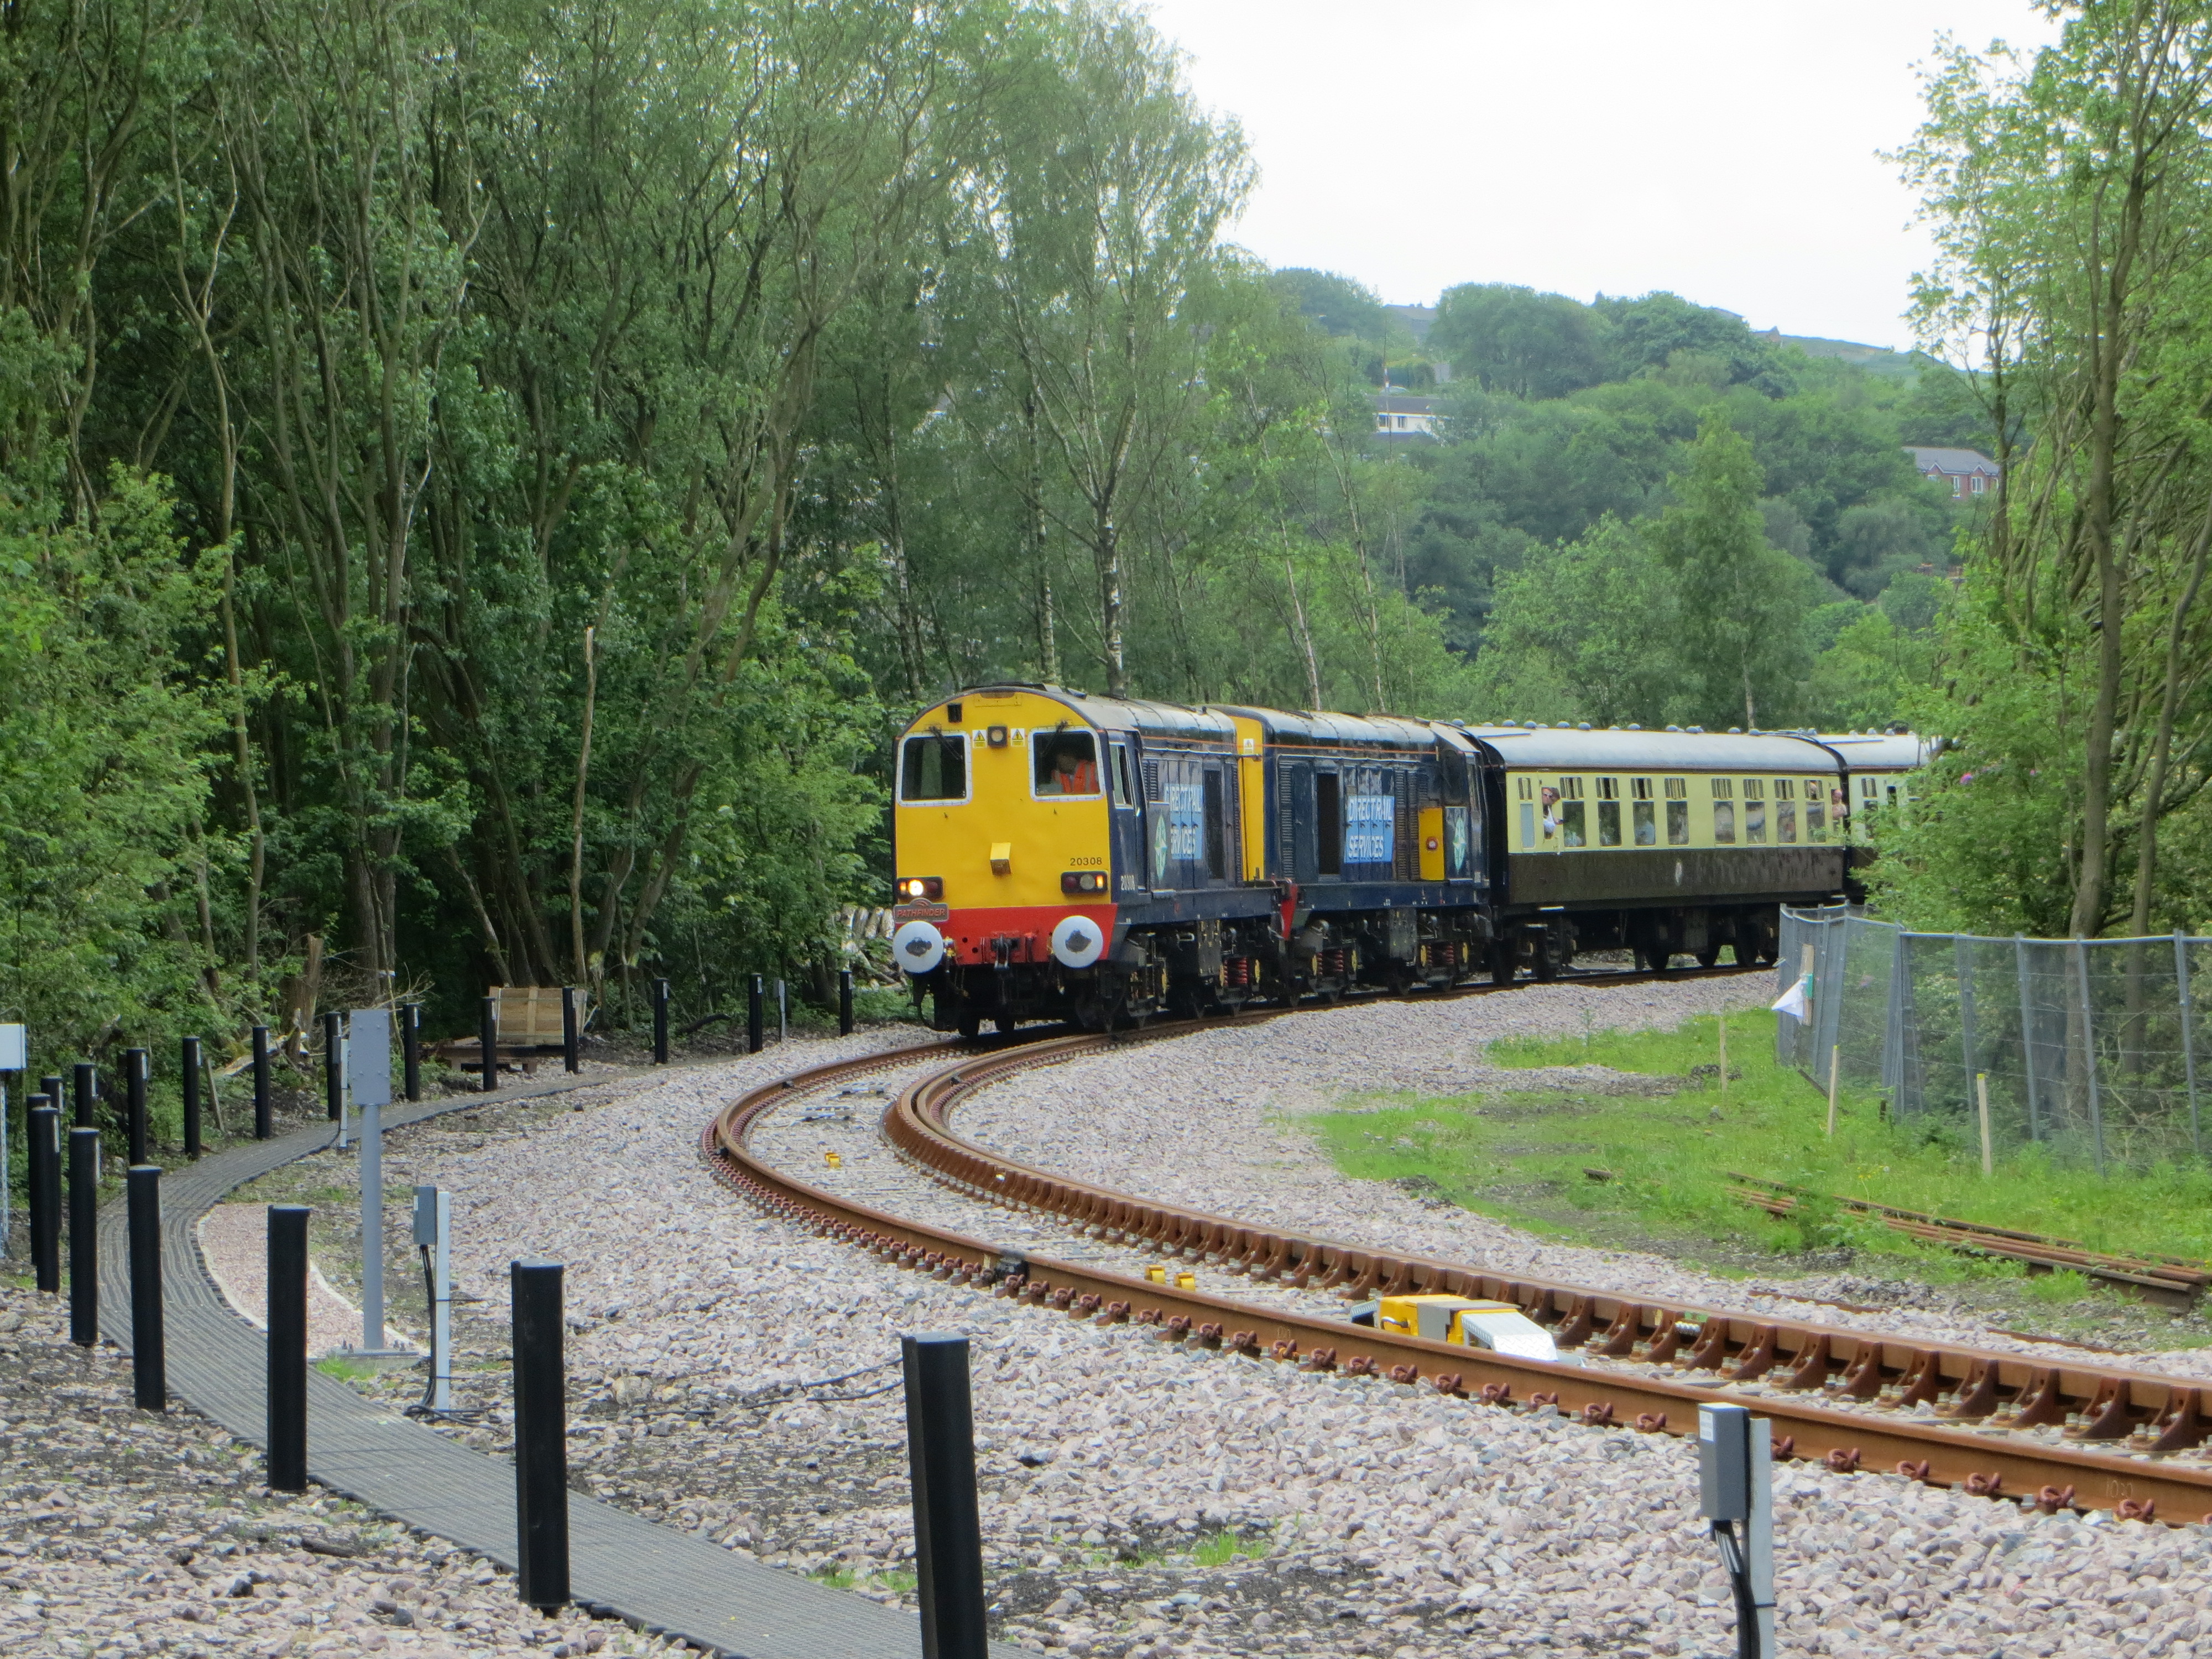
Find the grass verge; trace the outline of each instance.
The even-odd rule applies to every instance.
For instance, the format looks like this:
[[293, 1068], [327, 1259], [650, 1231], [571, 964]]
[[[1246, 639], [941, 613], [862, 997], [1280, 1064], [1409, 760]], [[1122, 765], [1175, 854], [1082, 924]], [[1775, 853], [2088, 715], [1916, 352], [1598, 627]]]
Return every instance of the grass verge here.
[[[1673, 1083], [1654, 1093], [1607, 1093], [1570, 1087], [1452, 1098], [1379, 1097], [1317, 1120], [1323, 1141], [1346, 1174], [1390, 1181], [1546, 1233], [1601, 1243], [1713, 1241], [1787, 1255], [1845, 1248], [1917, 1262], [1921, 1278], [2021, 1277], [2021, 1268], [1923, 1248], [1835, 1204], [1811, 1204], [1777, 1221], [1729, 1196], [1730, 1171], [1965, 1219], [2069, 1237], [2107, 1253], [2158, 1252], [2202, 1260], [2212, 1254], [2212, 1170], [2170, 1165], [2108, 1176], [2053, 1164], [2034, 1146], [2004, 1160], [1985, 1178], [1966, 1124], [1933, 1119], [1888, 1121], [1875, 1095], [1846, 1089], [1839, 1098], [1834, 1136], [1827, 1134], [1826, 1093], [1774, 1059], [1774, 1015], [1762, 1012], [1727, 1016], [1728, 1081], [1718, 1078], [1720, 1024], [1705, 1016], [1665, 1032], [1593, 1031], [1559, 1041], [1511, 1040], [1492, 1045], [1489, 1060], [1510, 1069], [1595, 1064]], [[2077, 1274], [2039, 1275], [2022, 1288], [2039, 1300], [2077, 1300], [2087, 1288]]]

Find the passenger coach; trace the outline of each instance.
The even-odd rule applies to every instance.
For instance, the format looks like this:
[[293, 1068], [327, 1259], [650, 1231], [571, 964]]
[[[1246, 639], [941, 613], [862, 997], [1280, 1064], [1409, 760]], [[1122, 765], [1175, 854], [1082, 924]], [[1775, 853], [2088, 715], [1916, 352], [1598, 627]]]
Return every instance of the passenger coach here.
[[1058, 1018], [1086, 1024], [1376, 988], [1450, 985], [1474, 975], [1553, 976], [1581, 950], [1630, 949], [1655, 969], [1685, 953], [1709, 964], [1729, 945], [1741, 961], [1771, 959], [1778, 904], [1827, 900], [1844, 890], [1849, 775], [1834, 750], [1803, 738], [1465, 725], [1230, 706], [1193, 709], [1040, 685], [969, 690], [924, 712], [901, 737], [896, 769], [896, 957], [945, 1030]]

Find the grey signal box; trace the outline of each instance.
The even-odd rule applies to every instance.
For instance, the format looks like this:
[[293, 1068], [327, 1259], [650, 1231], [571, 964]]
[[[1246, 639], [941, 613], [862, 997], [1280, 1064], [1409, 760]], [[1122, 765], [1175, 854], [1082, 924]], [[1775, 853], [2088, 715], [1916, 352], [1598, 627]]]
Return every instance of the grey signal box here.
[[1698, 1411], [1698, 1441], [1701, 1515], [1710, 1522], [1741, 1522], [1748, 1519], [1752, 1511], [1750, 1443], [1750, 1412], [1746, 1407], [1729, 1405], [1702, 1405]]
[[1772, 1420], [1752, 1416], [1747, 1407], [1707, 1404], [1698, 1408], [1698, 1442], [1701, 1514], [1711, 1525], [1736, 1595], [1740, 1659], [1767, 1659], [1775, 1653], [1772, 1514]]
[[348, 1084], [355, 1106], [386, 1105], [392, 1103], [391, 1060], [392, 1018], [388, 1009], [358, 1009], [351, 1012], [346, 1055]]

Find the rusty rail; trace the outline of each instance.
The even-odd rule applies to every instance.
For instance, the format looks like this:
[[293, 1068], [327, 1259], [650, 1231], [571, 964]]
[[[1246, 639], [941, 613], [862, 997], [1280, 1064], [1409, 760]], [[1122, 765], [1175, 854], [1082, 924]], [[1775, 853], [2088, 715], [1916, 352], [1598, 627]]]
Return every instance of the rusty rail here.
[[[1118, 1039], [1081, 1035], [983, 1051], [943, 1044], [950, 1061], [901, 1094], [885, 1112], [884, 1133], [902, 1153], [951, 1186], [988, 1201], [1054, 1212], [1109, 1238], [1223, 1263], [1230, 1272], [1333, 1286], [1349, 1295], [1435, 1291], [1514, 1302], [1549, 1328], [1560, 1345], [1622, 1362], [1669, 1366], [1684, 1378], [1633, 1375], [1606, 1365], [1556, 1365], [1405, 1336], [1020, 1252], [862, 1206], [770, 1167], [746, 1148], [752, 1124], [798, 1092], [927, 1056], [930, 1045], [807, 1070], [742, 1096], [706, 1127], [702, 1147], [725, 1182], [766, 1208], [901, 1264], [1105, 1322], [1146, 1324], [1167, 1337], [1316, 1370], [1382, 1377], [1503, 1406], [1549, 1407], [1590, 1423], [1679, 1434], [1691, 1431], [1698, 1403], [1745, 1395], [1692, 1381], [1700, 1372], [1766, 1387], [1758, 1408], [1774, 1419], [1779, 1450], [1838, 1469], [1875, 1469], [2043, 1506], [2113, 1509], [2124, 1518], [2212, 1519], [2212, 1464], [2173, 1460], [2212, 1436], [2212, 1392], [2170, 1377], [1780, 1321], [1504, 1275], [1261, 1229], [1066, 1180], [975, 1146], [946, 1127], [951, 1110], [972, 1091], [1014, 1072], [1097, 1051]], [[2064, 1422], [2069, 1443], [2051, 1446], [2008, 1431]]]

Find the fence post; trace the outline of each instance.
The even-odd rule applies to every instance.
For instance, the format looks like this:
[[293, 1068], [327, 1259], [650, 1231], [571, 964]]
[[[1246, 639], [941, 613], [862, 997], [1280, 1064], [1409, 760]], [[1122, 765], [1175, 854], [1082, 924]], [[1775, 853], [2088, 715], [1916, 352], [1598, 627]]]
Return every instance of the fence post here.
[[268, 1206], [266, 1331], [267, 1476], [272, 1490], [297, 1492], [307, 1489], [307, 1224], [310, 1211], [304, 1206], [274, 1205]]
[[855, 1029], [854, 982], [853, 970], [847, 969], [839, 970], [839, 1029], [841, 1036], [851, 1036]]
[[78, 1062], [74, 1066], [75, 1127], [96, 1127], [95, 1108], [99, 1095], [96, 1067], [90, 1062]]
[[2084, 1068], [2097, 1170], [2101, 1176], [2106, 1171], [2106, 1152], [2102, 1126], [2094, 1017], [2087, 973], [2086, 942], [2079, 939], [2073, 940], [2077, 988], [2081, 1005]]
[[167, 1397], [161, 1255], [160, 1167], [138, 1164], [127, 1170], [127, 1220], [131, 1334], [135, 1403], [140, 1410], [165, 1412]]
[[126, 1142], [131, 1166], [148, 1162], [147, 1095], [149, 1077], [149, 1052], [141, 1047], [127, 1049], [125, 1054], [126, 1098]]
[[271, 1095], [270, 1031], [266, 1024], [256, 1024], [252, 1028], [252, 1074], [256, 1139], [267, 1140], [273, 1133], [273, 1103]]
[[923, 1659], [986, 1659], [987, 1635], [979, 1507], [975, 1484], [968, 1338], [956, 1334], [924, 1333], [902, 1337]]
[[659, 1065], [669, 1064], [669, 1000], [670, 981], [665, 978], [658, 978], [653, 981], [653, 1042], [654, 1063]]
[[351, 1041], [347, 1048], [352, 1097], [359, 1116], [360, 1148], [358, 1157], [362, 1197], [362, 1220], [363, 1347], [369, 1352], [382, 1352], [386, 1348], [384, 1280], [384, 1214], [381, 1160], [381, 1108], [391, 1100], [391, 1018], [388, 1009], [354, 1009], [350, 1019]]
[[1893, 937], [1890, 975], [1881, 1060], [1881, 1085], [1891, 1091], [1902, 1115], [1905, 1093], [1902, 1085], [1904, 1068], [1903, 1038], [1904, 1001], [1905, 974], [1905, 933], [1901, 927]]
[[763, 975], [756, 974], [750, 976], [748, 996], [748, 1054], [761, 1053], [764, 1047], [764, 983]]
[[403, 1006], [401, 1016], [404, 1098], [411, 1103], [421, 1099], [420, 1062], [421, 1006], [411, 1002]]
[[341, 1012], [333, 1010], [324, 1012], [322, 1019], [324, 1028], [326, 1115], [331, 1121], [343, 1123], [343, 1041]]
[[562, 986], [562, 1039], [564, 1071], [572, 1076], [580, 1070], [579, 1053], [580, 1038], [574, 987]]
[[1982, 1072], [1977, 1037], [1972, 947], [1969, 935], [1954, 935], [1954, 973], [1959, 988], [1964, 1069], [1962, 1073], [1967, 1094], [1972, 1095], [1976, 1077]]
[[511, 1305], [517, 1495], [517, 1589], [520, 1601], [542, 1610], [558, 1608], [569, 1600], [569, 1561], [565, 1455], [566, 1420], [562, 1345], [562, 1266], [550, 1261], [514, 1261], [511, 1265]]
[[2200, 1158], [2203, 1151], [2201, 1137], [2193, 1031], [2193, 1002], [2187, 954], [2188, 935], [2178, 932], [2174, 936], [2177, 981], [2192, 1147]]
[[2040, 1140], [2040, 1097], [2034, 1048], [2031, 981], [2026, 936], [2014, 934], [2016, 979], [2021, 1013], [2022, 1055], [2027, 1107], [2029, 1140]]
[[27, 1121], [28, 1169], [27, 1172], [31, 1212], [32, 1247], [36, 1289], [44, 1293], [59, 1292], [61, 1181], [59, 1143], [59, 1111], [54, 1097], [41, 1094], [30, 1097]]
[[483, 1092], [495, 1092], [498, 1086], [497, 1042], [499, 1000], [495, 995], [487, 995], [483, 999], [480, 1014], [480, 1032], [481, 1089]]
[[101, 1143], [100, 1131], [94, 1127], [73, 1127], [70, 1133], [69, 1206], [70, 1305], [72, 1343], [89, 1348], [98, 1341], [97, 1205]]
[[202, 1042], [198, 1036], [185, 1036], [180, 1041], [180, 1077], [181, 1080], [184, 1153], [187, 1159], [196, 1160], [202, 1155], [201, 1093]]
[[431, 1386], [428, 1406], [435, 1413], [447, 1413], [453, 1409], [452, 1391], [450, 1233], [450, 1195], [431, 1185], [416, 1186], [412, 1236], [428, 1270], [431, 1338]]

